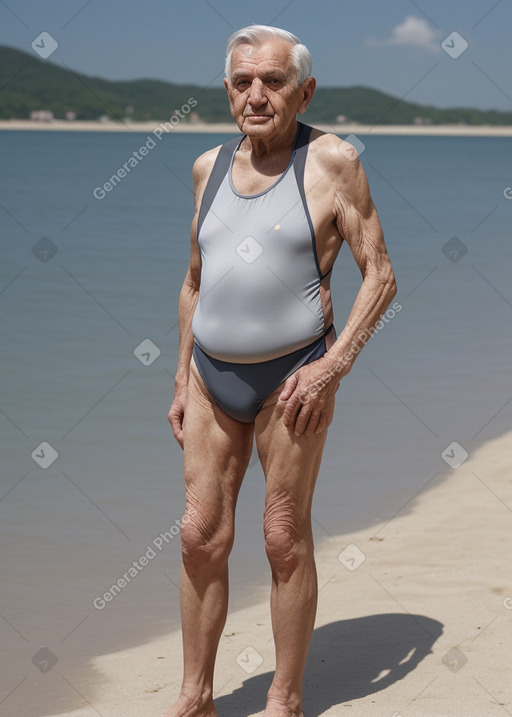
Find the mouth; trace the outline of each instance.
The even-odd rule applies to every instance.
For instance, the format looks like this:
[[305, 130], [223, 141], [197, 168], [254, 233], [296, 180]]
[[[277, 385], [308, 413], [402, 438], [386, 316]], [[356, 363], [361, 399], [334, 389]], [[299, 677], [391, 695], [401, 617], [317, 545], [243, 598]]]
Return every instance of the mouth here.
[[256, 120], [263, 120], [272, 118], [273, 115], [268, 115], [252, 113], [251, 114], [245, 115], [244, 116], [245, 119]]

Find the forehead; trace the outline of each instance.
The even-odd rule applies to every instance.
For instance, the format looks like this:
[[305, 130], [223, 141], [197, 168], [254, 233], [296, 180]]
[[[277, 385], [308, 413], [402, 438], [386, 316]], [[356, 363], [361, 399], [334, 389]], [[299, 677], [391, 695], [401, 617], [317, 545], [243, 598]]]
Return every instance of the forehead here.
[[234, 49], [231, 60], [231, 72], [253, 72], [267, 70], [271, 68], [278, 68], [286, 72], [294, 67], [291, 61], [291, 53], [292, 45], [284, 40], [276, 39], [252, 45], [245, 43], [239, 45]]

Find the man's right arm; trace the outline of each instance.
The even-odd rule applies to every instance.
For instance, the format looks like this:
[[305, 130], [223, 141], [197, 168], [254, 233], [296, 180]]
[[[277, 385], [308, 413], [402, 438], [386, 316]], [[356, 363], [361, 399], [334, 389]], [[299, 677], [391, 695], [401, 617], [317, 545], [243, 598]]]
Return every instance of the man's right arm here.
[[179, 356], [175, 379], [174, 397], [168, 416], [174, 436], [183, 449], [183, 423], [189, 378], [189, 373], [193, 347], [192, 321], [199, 296], [199, 292], [201, 272], [201, 260], [200, 251], [197, 239], [197, 230], [199, 210], [203, 193], [219, 149], [218, 147], [200, 156], [193, 165], [193, 177], [195, 204], [195, 211], [191, 228], [191, 242], [189, 266], [180, 292], [178, 314], [179, 338]]

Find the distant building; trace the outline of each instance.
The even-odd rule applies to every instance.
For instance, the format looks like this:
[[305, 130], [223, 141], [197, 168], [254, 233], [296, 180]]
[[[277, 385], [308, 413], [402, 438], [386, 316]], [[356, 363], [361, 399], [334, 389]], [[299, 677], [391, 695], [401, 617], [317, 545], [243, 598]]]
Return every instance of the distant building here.
[[190, 123], [193, 124], [197, 124], [202, 122], [202, 120], [198, 112], [191, 112], [190, 115]]
[[76, 120], [76, 112], [72, 111], [67, 111], [65, 114], [65, 119], [69, 121], [73, 121]]
[[339, 124], [343, 124], [347, 122], [347, 118], [345, 115], [341, 115], [341, 114], [337, 116], [336, 117], [336, 123]]
[[53, 121], [54, 117], [53, 112], [48, 110], [38, 110], [36, 111], [31, 111], [30, 115], [30, 119], [34, 121], [47, 121], [45, 122]]

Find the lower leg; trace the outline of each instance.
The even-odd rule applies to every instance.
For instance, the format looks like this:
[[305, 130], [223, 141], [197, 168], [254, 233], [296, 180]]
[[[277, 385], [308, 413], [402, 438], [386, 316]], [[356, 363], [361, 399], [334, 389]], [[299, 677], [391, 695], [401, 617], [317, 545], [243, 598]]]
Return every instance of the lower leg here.
[[274, 678], [267, 697], [267, 704], [264, 717], [302, 717], [302, 680], [315, 619], [317, 603], [317, 578], [313, 552], [312, 539], [308, 539], [294, 549], [300, 554], [291, 559], [296, 564], [291, 573], [274, 567], [272, 571], [271, 610], [276, 657], [276, 668]]
[[226, 620], [228, 601], [228, 573], [227, 562], [214, 572], [204, 567], [198, 570], [182, 567], [180, 588], [181, 592], [180, 601], [183, 644], [184, 671], [180, 697], [170, 710], [163, 717], [216, 717], [216, 712], [213, 705], [213, 679], [215, 659], [219, 641]]

